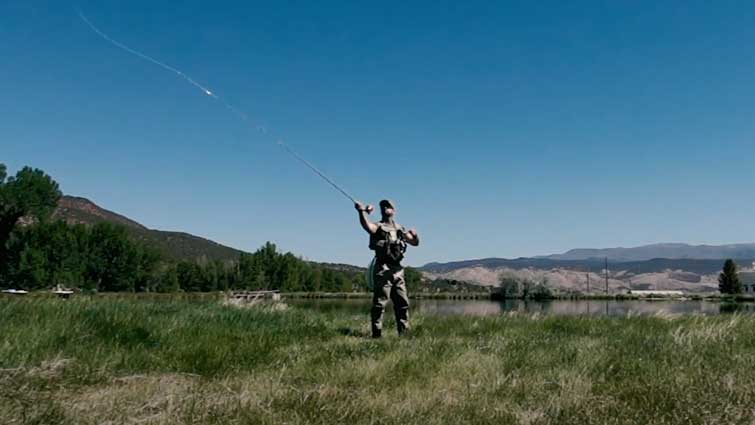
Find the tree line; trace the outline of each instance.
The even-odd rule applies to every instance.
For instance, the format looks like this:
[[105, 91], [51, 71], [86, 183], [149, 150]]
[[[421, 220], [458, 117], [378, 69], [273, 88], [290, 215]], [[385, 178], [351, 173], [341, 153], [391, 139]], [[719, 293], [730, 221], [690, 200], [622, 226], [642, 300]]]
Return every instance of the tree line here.
[[507, 275], [503, 275], [499, 280], [500, 289], [496, 296], [502, 298], [516, 298], [528, 300], [532, 299], [536, 300], [545, 299], [553, 298], [553, 293], [548, 284], [547, 278], [543, 278], [539, 281], [535, 281], [530, 279], [520, 279], [516, 277]]
[[[247, 290], [269, 289], [287, 292], [305, 291], [346, 292], [367, 290], [365, 274], [357, 271], [338, 270], [305, 261], [290, 253], [279, 253], [275, 244], [268, 242], [252, 254], [244, 253], [235, 261], [168, 261], [156, 249], [131, 237], [125, 227], [105, 222], [92, 225], [72, 224], [48, 220], [61, 195], [58, 184], [41, 170], [25, 167], [13, 177], [8, 177], [4, 165], [0, 163], [0, 287], [31, 290], [44, 289], [59, 285], [90, 291], [163, 292], [186, 291]], [[410, 289], [418, 286], [421, 276], [417, 271], [410, 271], [408, 275]]]
[[89, 226], [81, 224], [70, 225], [62, 221], [42, 221], [32, 225], [24, 226], [13, 232], [8, 244], [5, 267], [0, 275], [3, 286], [34, 290], [45, 289], [59, 284], [65, 287], [75, 287], [86, 291], [127, 292], [159, 292], [275, 289], [288, 292], [304, 291], [349, 292], [363, 289], [367, 286], [363, 274], [330, 269], [304, 261], [289, 253], [280, 253], [274, 244], [268, 242], [254, 253], [243, 253], [236, 261], [166, 261], [156, 249], [131, 238], [125, 227], [104, 222]]

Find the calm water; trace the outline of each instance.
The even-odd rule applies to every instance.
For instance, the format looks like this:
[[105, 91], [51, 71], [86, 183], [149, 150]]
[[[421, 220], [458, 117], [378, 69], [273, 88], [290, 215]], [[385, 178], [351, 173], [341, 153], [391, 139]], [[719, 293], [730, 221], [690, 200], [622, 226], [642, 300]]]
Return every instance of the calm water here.
[[[422, 300], [411, 300], [411, 311], [427, 314], [448, 315], [474, 315], [478, 316], [497, 315], [513, 311], [525, 313], [538, 313], [548, 315], [569, 315], [624, 316], [630, 314], [644, 315], [657, 314], [696, 314], [711, 315], [737, 312], [744, 313], [755, 313], [755, 303], [726, 303], [699, 301], [652, 301], [572, 300], [532, 301], [510, 300], [502, 302], [483, 300]], [[352, 313], [368, 313], [370, 306], [370, 299], [289, 299], [284, 302], [293, 305], [325, 311], [340, 311]], [[389, 303], [388, 310], [389, 314], [392, 308]]]

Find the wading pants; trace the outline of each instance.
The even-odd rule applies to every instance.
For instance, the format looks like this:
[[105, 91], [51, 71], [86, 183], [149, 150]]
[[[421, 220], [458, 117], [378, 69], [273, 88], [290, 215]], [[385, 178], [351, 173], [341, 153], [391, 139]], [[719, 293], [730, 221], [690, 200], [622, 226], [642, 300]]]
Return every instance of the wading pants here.
[[398, 332], [401, 336], [409, 327], [409, 303], [404, 276], [404, 268], [400, 265], [393, 265], [383, 264], [376, 262], [374, 266], [373, 277], [374, 286], [373, 299], [371, 313], [372, 337], [381, 337], [383, 316], [385, 308], [390, 299], [393, 304]]

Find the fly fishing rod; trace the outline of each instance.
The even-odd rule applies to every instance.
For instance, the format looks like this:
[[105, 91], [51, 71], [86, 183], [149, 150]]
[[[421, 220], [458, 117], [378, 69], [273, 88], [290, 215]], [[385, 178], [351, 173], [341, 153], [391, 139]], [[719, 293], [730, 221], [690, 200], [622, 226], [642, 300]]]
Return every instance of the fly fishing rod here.
[[[80, 18], [93, 32], [112, 45], [128, 53], [162, 68], [167, 71], [171, 72], [182, 79], [189, 84], [200, 90], [206, 95], [221, 103], [227, 109], [252, 128], [258, 130], [260, 133], [268, 135], [269, 133], [265, 126], [253, 124], [246, 113], [229, 103], [205, 86], [200, 84], [182, 71], [130, 47], [114, 39], [94, 25], [81, 10], [77, 9], [78, 14]], [[355, 204], [359, 203], [356, 199], [327, 176], [315, 166], [300, 155], [280, 139], [275, 142], [293, 157], [305, 165], [334, 188]], [[368, 211], [372, 210], [372, 206], [367, 206]]]
[[333, 187], [354, 203], [358, 203], [358, 201], [337, 184], [318, 169], [318, 168], [302, 157], [286, 144], [281, 141], [277, 141], [277, 145], [278, 144], [295, 158], [304, 164]]

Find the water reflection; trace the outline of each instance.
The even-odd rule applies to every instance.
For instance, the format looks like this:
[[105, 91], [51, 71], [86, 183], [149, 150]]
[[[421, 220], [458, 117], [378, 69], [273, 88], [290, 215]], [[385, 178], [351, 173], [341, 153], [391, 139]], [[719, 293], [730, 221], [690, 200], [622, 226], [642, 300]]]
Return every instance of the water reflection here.
[[[502, 302], [483, 300], [412, 300], [411, 307], [413, 312], [438, 315], [466, 315], [479, 316], [498, 315], [510, 312], [517, 312], [529, 314], [536, 313], [547, 315], [570, 315], [615, 316], [665, 314], [697, 314], [710, 315], [730, 313], [755, 313], [755, 303], [723, 303], [700, 301], [653, 301], [631, 300], [622, 301], [608, 300], [562, 300], [540, 301], [507, 300]], [[355, 314], [365, 314], [369, 309], [370, 299], [308, 299], [306, 300], [286, 300], [288, 304], [329, 312], [345, 312]], [[390, 314], [391, 305], [388, 309]]]
[[728, 302], [719, 304], [719, 313], [755, 313], [755, 304], [749, 303], [733, 303]]

